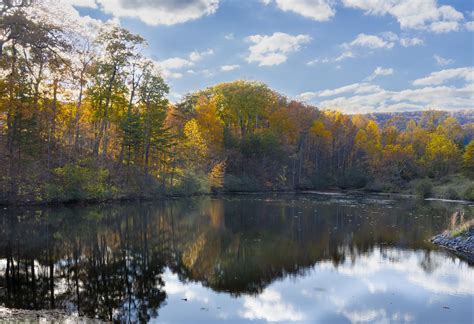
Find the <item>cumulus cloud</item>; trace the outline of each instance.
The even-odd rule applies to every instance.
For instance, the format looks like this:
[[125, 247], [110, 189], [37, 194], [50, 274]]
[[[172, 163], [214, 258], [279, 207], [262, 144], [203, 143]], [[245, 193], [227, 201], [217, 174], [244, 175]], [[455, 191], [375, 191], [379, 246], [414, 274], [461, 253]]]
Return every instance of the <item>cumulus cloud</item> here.
[[[445, 110], [465, 110], [474, 109], [474, 68], [468, 67], [467, 68], [451, 69], [435, 72], [424, 78], [418, 79], [412, 83], [416, 86], [424, 86], [423, 88], [407, 89], [396, 91], [392, 91], [381, 88], [380, 86], [369, 83], [356, 83], [334, 89], [328, 89], [320, 91], [303, 93], [298, 96], [301, 100], [310, 101], [324, 109], [333, 109], [337, 108], [350, 113], [361, 113], [379, 111], [387, 112], [396, 111], [423, 110], [430, 107]], [[447, 81], [455, 78], [459, 79], [463, 79], [467, 82], [459, 87], [443, 85]]]
[[208, 50], [200, 52], [196, 51], [191, 52], [189, 56], [189, 59], [194, 62], [198, 61], [202, 59], [206, 56], [208, 56], [214, 54], [214, 52], [212, 49], [208, 49]]
[[422, 39], [414, 37], [415, 38], [411, 38], [405, 37], [404, 38], [400, 38], [399, 41], [401, 46], [406, 47], [422, 45], [424, 44], [424, 41]]
[[338, 108], [350, 113], [355, 112], [368, 112], [379, 111], [386, 112], [416, 110], [422, 110], [428, 107], [436, 108], [446, 110], [455, 110], [474, 109], [474, 105], [473, 86], [467, 86], [459, 88], [442, 86], [436, 87], [428, 87], [417, 89], [408, 89], [400, 91], [389, 91], [384, 89], [371, 93], [340, 97], [319, 102], [320, 107], [328, 109]]
[[307, 66], [313, 66], [319, 63], [330, 63], [339, 62], [348, 59], [367, 55], [376, 50], [388, 50], [393, 48], [397, 43], [404, 47], [423, 45], [424, 41], [420, 38], [400, 37], [396, 34], [392, 32], [383, 32], [377, 35], [370, 35], [362, 33], [357, 35], [351, 42], [342, 43], [341, 46], [344, 50], [341, 54], [333, 58], [317, 58], [307, 62]]
[[334, 16], [336, 12], [334, 8], [334, 1], [332, 0], [268, 0], [262, 0], [261, 2], [266, 5], [268, 5], [274, 1], [278, 7], [285, 12], [289, 11], [298, 14], [316, 21], [328, 21]]
[[250, 53], [246, 60], [251, 63], [256, 61], [261, 66], [270, 66], [282, 64], [286, 61], [290, 53], [299, 51], [302, 45], [303, 45], [311, 41], [311, 37], [307, 35], [295, 35], [295, 36], [280, 32], [277, 32], [270, 36], [264, 35], [254, 35], [247, 37], [247, 41], [253, 43], [249, 48]]
[[469, 31], [474, 31], [474, 21], [468, 21], [470, 22], [466, 22], [464, 25], [465, 28]]
[[450, 80], [455, 79], [463, 79], [468, 82], [474, 82], [474, 67], [464, 67], [462, 68], [447, 69], [431, 73], [429, 76], [423, 78], [417, 79], [413, 81], [413, 85], [418, 86], [436, 85], [440, 85]]
[[[219, 5], [219, 0], [162, 0], [158, 1], [146, 0], [98, 0], [96, 1], [104, 12], [119, 18], [127, 17], [139, 19], [145, 23], [151, 25], [171, 25], [197, 19], [215, 13]], [[77, 3], [91, 2], [91, 0], [67, 0], [73, 3]]]
[[433, 55], [434, 60], [435, 60], [438, 65], [443, 66], [448, 65], [454, 63], [454, 61], [455, 60], [451, 59], [444, 58], [440, 56], [435, 54], [436, 55]]
[[366, 79], [370, 81], [380, 76], [386, 76], [391, 75], [395, 72], [394, 71], [392, 68], [388, 68], [378, 67], [374, 70], [374, 72]]
[[241, 66], [239, 65], [225, 65], [221, 66], [221, 71], [226, 71], [224, 72], [231, 71], [238, 69]]
[[367, 15], [391, 15], [397, 20], [402, 29], [418, 29], [429, 30], [438, 33], [443, 33], [458, 30], [460, 23], [464, 18], [463, 14], [452, 7], [448, 5], [438, 5], [437, 0], [394, 0], [390, 1], [382, 0], [342, 0], [343, 4], [347, 7], [363, 10]]
[[67, 5], [71, 5], [77, 7], [96, 8], [98, 7], [96, 1], [94, 0], [61, 0], [61, 3]]
[[357, 35], [357, 36], [352, 42], [348, 43], [344, 43], [342, 46], [346, 48], [361, 47], [371, 49], [391, 49], [394, 45], [393, 41], [382, 39], [384, 38], [374, 35], [369, 35], [362, 33]]
[[228, 40], [233, 40], [234, 38], [234, 34], [232, 33], [228, 33], [230, 34], [227, 34], [223, 37]]
[[315, 92], [306, 92], [299, 95], [298, 97], [303, 100], [307, 101], [316, 98], [326, 97], [330, 97], [346, 93], [358, 94], [371, 93], [382, 90], [379, 86], [368, 83], [354, 83], [349, 85], [333, 89], [329, 89]]
[[[212, 49], [209, 49], [204, 51], [194, 51], [189, 54], [187, 58], [177, 57], [170, 58], [160, 61], [154, 63], [162, 73], [163, 77], [167, 79], [180, 79], [183, 75], [182, 73], [177, 71], [187, 68], [193, 67], [197, 62], [201, 60], [205, 57], [213, 54], [214, 53]], [[189, 74], [196, 74], [195, 70], [189, 69], [186, 72]]]

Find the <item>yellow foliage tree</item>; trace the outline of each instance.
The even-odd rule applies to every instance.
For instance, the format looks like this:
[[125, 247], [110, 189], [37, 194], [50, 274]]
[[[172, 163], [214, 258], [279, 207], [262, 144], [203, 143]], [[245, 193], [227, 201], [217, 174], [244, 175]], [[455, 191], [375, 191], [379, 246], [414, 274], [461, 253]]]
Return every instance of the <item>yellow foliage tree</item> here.
[[463, 168], [469, 173], [474, 174], [474, 140], [471, 140], [469, 144], [466, 146], [465, 151], [463, 155]]
[[461, 159], [460, 149], [448, 138], [445, 135], [437, 133], [432, 133], [423, 159], [428, 172], [435, 176], [443, 176], [457, 169], [458, 166]]
[[223, 150], [224, 130], [224, 124], [218, 115], [217, 98], [215, 97], [209, 99], [202, 95], [198, 100], [195, 109], [197, 114], [196, 119], [199, 125], [199, 129], [205, 142], [211, 153], [219, 153]]

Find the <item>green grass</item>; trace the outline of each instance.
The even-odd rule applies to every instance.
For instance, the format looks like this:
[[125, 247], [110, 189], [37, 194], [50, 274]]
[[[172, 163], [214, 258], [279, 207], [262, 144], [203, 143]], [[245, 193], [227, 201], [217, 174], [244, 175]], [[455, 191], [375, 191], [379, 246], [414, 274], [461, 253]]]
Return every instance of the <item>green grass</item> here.
[[471, 220], [460, 225], [450, 232], [451, 237], [457, 237], [462, 235], [467, 232], [470, 228], [474, 227], [474, 220]]

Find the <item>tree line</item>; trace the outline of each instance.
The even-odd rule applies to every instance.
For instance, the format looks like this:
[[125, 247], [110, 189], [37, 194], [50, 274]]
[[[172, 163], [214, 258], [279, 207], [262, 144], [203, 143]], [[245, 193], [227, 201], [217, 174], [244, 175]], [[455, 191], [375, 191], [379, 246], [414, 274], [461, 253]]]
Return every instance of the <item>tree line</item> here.
[[[188, 194], [227, 191], [364, 188], [379, 191], [395, 191], [412, 186], [414, 180], [424, 196], [429, 194], [429, 179], [441, 179], [462, 173], [469, 178], [474, 172], [473, 124], [460, 125], [456, 119], [438, 111], [427, 110], [419, 123], [395, 117], [381, 126], [366, 115], [349, 115], [336, 111], [322, 111], [313, 106], [290, 99], [270, 89], [260, 82], [238, 81], [220, 84], [188, 95], [175, 105], [167, 100], [169, 89], [155, 62], [145, 55], [146, 42], [142, 37], [109, 22], [83, 32], [86, 26], [70, 26], [61, 22], [61, 18], [42, 15], [27, 1], [19, 7], [4, 3], [0, 18], [0, 28], [2, 32], [0, 59], [0, 188], [0, 201], [56, 201], [115, 198], [162, 194]], [[474, 190], [472, 185], [447, 194], [473, 198]]]

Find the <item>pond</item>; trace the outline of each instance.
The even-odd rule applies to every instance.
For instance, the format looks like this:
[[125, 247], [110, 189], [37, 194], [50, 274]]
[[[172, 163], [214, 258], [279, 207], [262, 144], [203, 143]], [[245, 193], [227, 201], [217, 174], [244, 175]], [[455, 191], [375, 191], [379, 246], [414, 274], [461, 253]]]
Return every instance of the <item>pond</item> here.
[[0, 305], [13, 308], [42, 309], [56, 308], [98, 319], [119, 321], [202, 322], [206, 323], [223, 320], [238, 322], [294, 321], [332, 323], [393, 322], [445, 323], [470, 323], [473, 318], [474, 286], [474, 268], [459, 258], [431, 244], [428, 238], [450, 226], [453, 214], [460, 209], [466, 219], [474, 217], [474, 206], [437, 202], [421, 202], [410, 199], [394, 199], [383, 197], [306, 194], [264, 194], [165, 200], [157, 202], [126, 203], [81, 207], [1, 209], [0, 216]]

